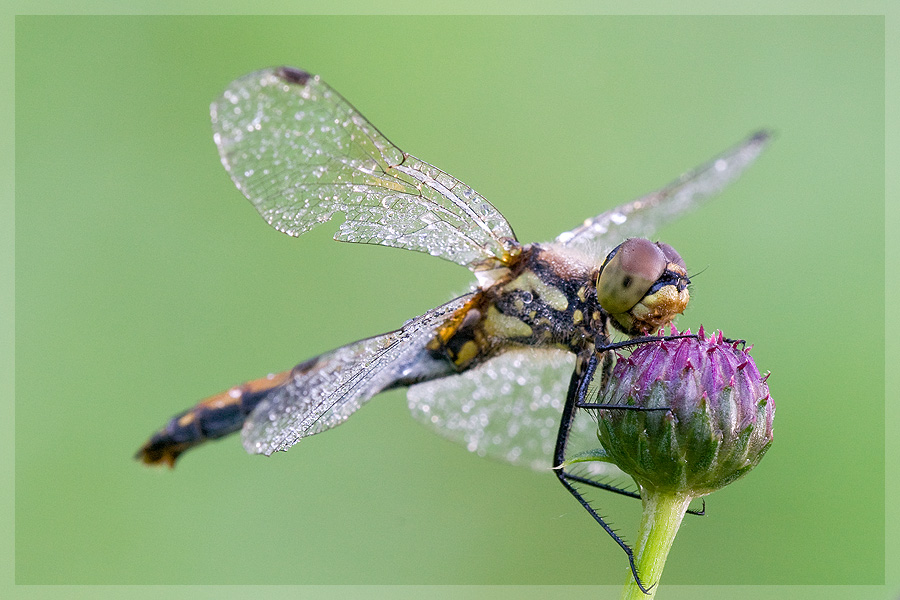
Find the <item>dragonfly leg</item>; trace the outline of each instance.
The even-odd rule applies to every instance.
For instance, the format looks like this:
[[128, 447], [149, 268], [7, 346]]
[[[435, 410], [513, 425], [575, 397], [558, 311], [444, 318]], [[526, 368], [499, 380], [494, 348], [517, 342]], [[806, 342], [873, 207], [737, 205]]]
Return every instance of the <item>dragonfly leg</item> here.
[[[641, 493], [629, 490], [593, 479], [568, 472], [566, 472], [565, 476], [567, 480], [587, 485], [595, 488], [625, 496], [630, 498], [641, 499]], [[702, 505], [700, 509], [688, 509], [687, 514], [698, 516], [705, 516], [705, 499], [702, 499]]]
[[[601, 389], [607, 385], [612, 369], [612, 355], [609, 351], [632, 346], [663, 340], [691, 338], [697, 338], [697, 334], [680, 334], [666, 337], [656, 336], [649, 336], [634, 338], [624, 341], [606, 344], [598, 347], [595, 352], [603, 354], [603, 368], [601, 374]], [[644, 412], [661, 411], [669, 411], [671, 407], [646, 407], [629, 405], [593, 403], [583, 400], [587, 396], [585, 387], [585, 393], [576, 399], [574, 408], [587, 409], [627, 410]]]
[[570, 481], [572, 481], [628, 497], [636, 499], [640, 499], [641, 497], [640, 493], [609, 484], [587, 477], [574, 474], [567, 471], [565, 474], [565, 478]]
[[[631, 498], [640, 499], [640, 494], [620, 487], [605, 483], [586, 477], [580, 476], [569, 472], [565, 472], [566, 479], [625, 496]], [[612, 354], [607, 352], [603, 354], [603, 365], [601, 371], [601, 388], [607, 384], [613, 365]], [[562, 464], [558, 459], [557, 464]], [[576, 408], [580, 406], [576, 402]], [[572, 417], [574, 420], [574, 410]]]
[[[635, 499], [641, 499], [640, 493], [572, 473], [566, 472], [566, 479]], [[612, 353], [607, 351], [608, 346], [603, 346], [598, 350], [603, 351], [603, 365], [601, 371], [601, 389], [607, 385], [612, 371], [613, 363]], [[601, 408], [608, 409], [615, 409], [636, 410], [640, 407], [613, 405], [607, 405], [583, 402], [576, 402], [576, 408], [591, 409]], [[700, 509], [688, 509], [687, 514], [698, 516], [705, 516], [705, 498]], [[659, 337], [652, 336], [648, 338], [640, 338], [639, 344], [660, 339]], [[617, 346], [628, 345], [634, 345], [635, 339], [616, 344]], [[649, 408], [643, 410], [669, 410], [667, 406], [660, 408]], [[697, 337], [692, 334], [678, 336], [681, 337]]]
[[[581, 367], [577, 366], [571, 378], [566, 400], [563, 410], [555, 450], [554, 461], [556, 466], [560, 467], [565, 461], [565, 450], [570, 429], [574, 420], [577, 403], [583, 402], [588, 392], [590, 382], [597, 368], [599, 362], [598, 353], [592, 352], [590, 356]], [[644, 593], [649, 594], [649, 589], [644, 586], [637, 572], [633, 550], [605, 521], [594, 509], [570, 481], [576, 481], [562, 468], [556, 468], [555, 472], [560, 482], [575, 498], [591, 516], [623, 550], [627, 555], [631, 571], [637, 585]], [[604, 367], [609, 364], [604, 358]]]

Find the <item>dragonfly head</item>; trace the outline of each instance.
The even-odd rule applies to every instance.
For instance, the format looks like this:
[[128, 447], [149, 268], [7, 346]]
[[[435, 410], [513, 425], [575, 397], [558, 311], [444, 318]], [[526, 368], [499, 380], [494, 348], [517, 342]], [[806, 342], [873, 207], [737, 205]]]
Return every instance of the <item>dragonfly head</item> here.
[[686, 308], [689, 299], [688, 278], [684, 261], [671, 246], [641, 238], [630, 238], [611, 251], [600, 268], [596, 283], [598, 300], [602, 308], [610, 315], [613, 326], [629, 335], [640, 335], [652, 332], [669, 323]]

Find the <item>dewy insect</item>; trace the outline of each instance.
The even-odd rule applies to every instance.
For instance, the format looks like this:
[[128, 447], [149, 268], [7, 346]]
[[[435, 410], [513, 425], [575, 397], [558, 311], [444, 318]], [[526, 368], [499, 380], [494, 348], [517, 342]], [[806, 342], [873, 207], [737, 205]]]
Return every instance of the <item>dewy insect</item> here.
[[[304, 362], [287, 371], [238, 385], [174, 417], [141, 448], [137, 457], [147, 463], [172, 465], [185, 450], [241, 429], [245, 450], [268, 455], [341, 423], [373, 396], [387, 389], [406, 387], [413, 416], [478, 454], [544, 470], [561, 465], [570, 442], [583, 438], [596, 441], [591, 418], [576, 419], [597, 368], [608, 374], [611, 364], [610, 327], [632, 338], [658, 330], [686, 308], [689, 297], [686, 264], [672, 247], [644, 239], [660, 226], [694, 207], [735, 179], [761, 152], [770, 136], [762, 131], [660, 190], [592, 218], [548, 243], [521, 245], [505, 218], [475, 190], [444, 172], [398, 148], [320, 78], [295, 68], [281, 67], [251, 73], [231, 83], [210, 108], [215, 142], [231, 179], [272, 227], [296, 237], [329, 220], [337, 211], [347, 216], [335, 236], [335, 240], [393, 246], [430, 254], [470, 268], [478, 282], [470, 292], [409, 321], [396, 331], [353, 343]], [[607, 483], [555, 468], [558, 479], [630, 555], [630, 549], [583, 500], [576, 483], [609, 489]]]

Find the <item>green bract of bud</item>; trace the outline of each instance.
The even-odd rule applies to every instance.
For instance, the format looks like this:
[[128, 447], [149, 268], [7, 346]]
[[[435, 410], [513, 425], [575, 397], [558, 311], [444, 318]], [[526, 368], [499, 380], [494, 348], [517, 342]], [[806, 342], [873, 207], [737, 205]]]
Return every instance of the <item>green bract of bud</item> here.
[[741, 477], [757, 464], [772, 442], [775, 405], [769, 394], [765, 376], [761, 376], [753, 360], [740, 343], [725, 340], [720, 331], [708, 338], [701, 327], [696, 337], [662, 340], [638, 345], [629, 356], [619, 356], [608, 385], [603, 389], [599, 403], [669, 409], [652, 411], [605, 409], [601, 411], [599, 437], [610, 461], [634, 478], [642, 489], [675, 492], [696, 497], [708, 494]]

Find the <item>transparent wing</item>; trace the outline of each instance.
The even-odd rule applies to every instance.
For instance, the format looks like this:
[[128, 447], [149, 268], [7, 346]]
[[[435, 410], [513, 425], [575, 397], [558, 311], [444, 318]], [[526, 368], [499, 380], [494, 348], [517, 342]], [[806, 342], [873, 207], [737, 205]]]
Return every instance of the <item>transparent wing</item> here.
[[472, 297], [469, 293], [409, 321], [399, 330], [348, 345], [297, 366], [286, 384], [274, 389], [253, 411], [242, 430], [243, 445], [248, 452], [269, 455], [276, 451], [285, 450], [303, 438], [333, 427], [343, 422], [365, 402], [394, 382], [417, 361], [419, 354], [441, 324]]
[[683, 175], [678, 179], [661, 189], [587, 220], [580, 226], [557, 237], [555, 241], [603, 257], [613, 247], [629, 237], [648, 237], [666, 223], [701, 205], [703, 201], [717, 194], [740, 175], [760, 154], [771, 137], [767, 131], [760, 131], [730, 150], [725, 152], [703, 165]]
[[[416, 385], [407, 391], [408, 403], [414, 418], [430, 427], [442, 436], [461, 444], [476, 454], [541, 471], [549, 471], [553, 466], [553, 454], [562, 411], [575, 361], [573, 354], [557, 349], [529, 349], [511, 350], [461, 374]], [[567, 455], [598, 447], [596, 421], [583, 411], [577, 417], [570, 433]], [[600, 475], [606, 466], [606, 474], [619, 473], [611, 464], [591, 463], [602, 468], [593, 472]]]
[[504, 265], [508, 250], [516, 246], [514, 233], [504, 217], [475, 190], [440, 170], [398, 149], [351, 105], [317, 76], [295, 69], [281, 67], [251, 73], [231, 83], [220, 98], [211, 104], [212, 125], [221, 160], [234, 182], [272, 227], [295, 237], [331, 219], [335, 211], [347, 215], [334, 238], [340, 241], [376, 244], [410, 249], [438, 256], [472, 269]]

